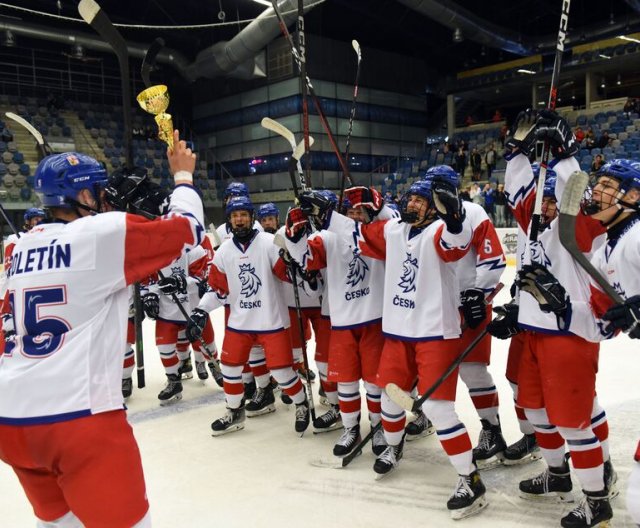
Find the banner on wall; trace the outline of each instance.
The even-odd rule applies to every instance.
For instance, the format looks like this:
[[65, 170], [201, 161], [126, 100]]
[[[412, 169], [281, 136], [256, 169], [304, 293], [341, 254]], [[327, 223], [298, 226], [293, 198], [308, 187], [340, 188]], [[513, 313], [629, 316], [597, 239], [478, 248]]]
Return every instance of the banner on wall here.
[[515, 228], [495, 228], [501, 243], [503, 251], [506, 257], [507, 265], [515, 265], [516, 261], [517, 243], [517, 235], [518, 229], [514, 227]]

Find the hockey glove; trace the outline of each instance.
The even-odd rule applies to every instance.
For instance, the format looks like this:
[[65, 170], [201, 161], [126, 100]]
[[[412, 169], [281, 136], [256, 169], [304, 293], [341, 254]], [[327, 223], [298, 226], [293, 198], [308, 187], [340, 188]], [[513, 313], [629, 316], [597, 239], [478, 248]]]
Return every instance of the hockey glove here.
[[157, 282], [160, 292], [166, 295], [177, 294], [185, 294], [187, 290], [187, 285], [185, 277], [181, 275], [172, 275], [167, 277], [163, 277]]
[[447, 182], [443, 181], [434, 180], [432, 184], [432, 194], [435, 207], [438, 215], [445, 223], [449, 232], [453, 234], [458, 234], [462, 231], [462, 227], [465, 217], [465, 211], [456, 189], [454, 186]]
[[536, 120], [537, 116], [535, 110], [528, 109], [518, 114], [509, 132], [509, 134], [505, 142], [505, 150], [504, 157], [507, 161], [511, 159], [520, 152], [527, 156], [531, 154], [536, 141]]
[[579, 150], [579, 146], [577, 142], [574, 134], [569, 124], [564, 118], [559, 116], [556, 112], [548, 110], [543, 110], [540, 114], [537, 125], [536, 136], [539, 140], [548, 142], [551, 147], [553, 156], [560, 159], [568, 158], [576, 155]]
[[198, 341], [201, 337], [210, 314], [205, 311], [196, 307], [191, 313], [185, 329], [185, 335], [190, 342]]
[[608, 321], [616, 329], [628, 332], [629, 337], [636, 339], [640, 339], [640, 294], [629, 298], [622, 304], [615, 305], [607, 310], [602, 318]]
[[285, 236], [291, 241], [295, 243], [299, 242], [305, 234], [309, 233], [310, 226], [309, 221], [307, 216], [299, 206], [288, 210], [285, 226]]
[[384, 203], [383, 197], [378, 190], [372, 187], [357, 186], [345, 189], [344, 196], [351, 204], [353, 208], [363, 207], [368, 213], [370, 217], [374, 217], [382, 210]]
[[318, 191], [304, 191], [298, 197], [299, 207], [306, 216], [312, 216], [321, 218], [325, 217], [328, 211], [333, 208], [333, 203]]
[[200, 299], [201, 298], [210, 290], [208, 283], [206, 279], [202, 279], [197, 282], [198, 291], [198, 295]]
[[485, 298], [483, 290], [478, 288], [471, 288], [461, 292], [461, 307], [464, 317], [464, 319], [470, 329], [476, 329], [486, 318], [486, 311]]
[[499, 316], [497, 318], [492, 320], [487, 326], [487, 330], [490, 335], [499, 339], [508, 339], [522, 331], [518, 325], [518, 320], [519, 306], [515, 302], [511, 302], [502, 306], [496, 307], [492, 310]]
[[153, 293], [148, 293], [142, 297], [142, 301], [143, 309], [147, 317], [155, 320], [159, 315], [159, 298], [157, 294]]
[[520, 289], [532, 294], [539, 304], [542, 311], [548, 313], [554, 313], [558, 316], [564, 318], [570, 306], [570, 300], [564, 288], [550, 271], [540, 264], [535, 263], [524, 265], [517, 275], [517, 285]]

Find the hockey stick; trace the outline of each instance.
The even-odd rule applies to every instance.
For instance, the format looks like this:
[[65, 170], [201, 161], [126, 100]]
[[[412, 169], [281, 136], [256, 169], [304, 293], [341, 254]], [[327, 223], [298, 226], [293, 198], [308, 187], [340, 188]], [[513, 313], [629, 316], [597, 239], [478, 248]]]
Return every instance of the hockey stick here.
[[[305, 376], [307, 381], [308, 397], [311, 417], [314, 425], [316, 421], [315, 404], [313, 395], [312, 382], [310, 375], [310, 368], [307, 353], [307, 349], [305, 337], [303, 320], [297, 280], [296, 265], [290, 258], [287, 264], [290, 271], [293, 285], [295, 308], [298, 321], [301, 343], [304, 367], [305, 367]], [[274, 243], [285, 252], [287, 252], [286, 243], [282, 236], [277, 232], [274, 238]], [[302, 147], [301, 149], [304, 153], [304, 141], [301, 142]]]
[[209, 228], [211, 232], [211, 236], [213, 240], [213, 247], [215, 248], [220, 246], [222, 242], [218, 233], [217, 232], [215, 224], [211, 223], [210, 222], [209, 227]]
[[570, 177], [565, 187], [562, 198], [561, 211], [559, 215], [559, 234], [560, 242], [573, 258], [593, 279], [615, 303], [620, 304], [624, 302], [623, 298], [591, 263], [579, 248], [576, 238], [576, 218], [580, 211], [580, 205], [589, 181], [589, 175], [583, 171], [575, 171]]
[[[562, 0], [562, 8], [553, 69], [551, 80], [548, 108], [554, 111], [556, 107], [558, 86], [566, 33], [568, 29], [568, 18], [570, 6], [570, 0]], [[542, 190], [544, 186], [550, 153], [550, 144], [545, 140], [542, 160], [540, 164], [540, 169], [537, 184], [537, 190], [531, 222], [529, 237], [530, 242], [534, 243], [537, 242], [541, 217], [543, 193]]]
[[157, 37], [152, 43], [148, 49], [144, 57], [141, 68], [141, 76], [146, 88], [152, 85], [150, 77], [151, 71], [155, 66], [156, 58], [159, 53], [165, 45], [165, 41], [160, 37]]
[[[335, 139], [332, 133], [325, 114], [308, 75], [305, 75], [304, 79], [308, 92], [311, 97], [323, 127], [327, 135], [333, 151], [337, 157], [343, 172], [350, 178], [349, 169], [343, 158]], [[279, 10], [276, 0], [271, 0], [274, 10], [279, 22], [280, 28], [288, 43], [293, 57], [300, 72], [303, 66], [301, 57], [289, 32], [285, 21]]]
[[[304, 153], [308, 156], [310, 150], [309, 137], [309, 117], [308, 102], [307, 98], [308, 94], [308, 89], [305, 82], [306, 74], [306, 43], [304, 23], [304, 0], [298, 0], [297, 26], [298, 40], [298, 48], [301, 60], [300, 77], [300, 87], [302, 99], [302, 118], [304, 147]], [[308, 157], [306, 171], [304, 178], [307, 187], [312, 188], [311, 177], [311, 171]]]
[[[404, 409], [416, 412], [420, 410], [423, 404], [459, 366], [465, 359], [488, 333], [486, 327], [451, 364], [448, 368], [421, 397], [415, 400], [404, 390], [394, 383], [390, 383], [386, 385], [385, 390], [390, 399]], [[490, 304], [498, 293], [503, 289], [504, 283], [498, 283], [492, 292], [486, 298], [485, 303]], [[462, 330], [466, 328], [464, 324]]]
[[[352, 46], [357, 56], [357, 66], [353, 92], [352, 103], [350, 112], [344, 157], [348, 166], [349, 163], [349, 158], [350, 144], [354, 120], [356, 111], [356, 107], [359, 85], [359, 80], [361, 68], [361, 61], [362, 55], [360, 46], [357, 40], [353, 39], [352, 42]], [[340, 191], [338, 210], [340, 210], [342, 206], [346, 178], [346, 174], [344, 172], [342, 176]], [[349, 185], [353, 185], [353, 181], [349, 177]]]
[[[78, 10], [81, 16], [109, 45], [118, 59], [121, 81], [124, 133], [123, 142], [125, 150], [126, 165], [129, 169], [133, 169], [131, 92], [129, 70], [129, 63], [128, 50], [126, 42], [97, 2], [93, 0], [81, 0], [78, 6]], [[138, 388], [145, 388], [144, 354], [142, 330], [143, 313], [140, 292], [140, 285], [136, 284], [133, 291], [134, 299], [134, 322], [136, 337], [136, 349], [135, 354], [136, 358], [137, 384]]]
[[12, 112], [6, 112], [5, 115], [22, 126], [35, 138], [38, 145], [38, 149], [41, 156], [43, 158], [51, 154], [52, 154], [52, 150], [40, 132], [30, 123], [22, 117]]

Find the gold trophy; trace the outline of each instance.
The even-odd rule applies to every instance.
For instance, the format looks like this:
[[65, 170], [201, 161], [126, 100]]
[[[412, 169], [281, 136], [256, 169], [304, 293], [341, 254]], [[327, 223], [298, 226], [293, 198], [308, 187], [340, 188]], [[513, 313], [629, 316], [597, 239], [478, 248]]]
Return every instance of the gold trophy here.
[[138, 94], [137, 100], [142, 109], [153, 115], [159, 129], [158, 135], [160, 139], [166, 143], [170, 149], [173, 149], [173, 127], [171, 115], [165, 112], [168, 107], [170, 100], [166, 85], [156, 85], [148, 88]]

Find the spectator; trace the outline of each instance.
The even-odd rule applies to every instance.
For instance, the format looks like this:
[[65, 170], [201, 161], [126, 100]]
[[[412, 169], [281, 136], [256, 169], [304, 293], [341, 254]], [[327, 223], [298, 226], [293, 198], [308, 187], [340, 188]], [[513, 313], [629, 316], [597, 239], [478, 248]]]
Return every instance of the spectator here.
[[460, 191], [459, 196], [461, 200], [466, 201], [471, 201], [470, 190], [471, 192], [471, 185], [469, 185]]
[[583, 130], [579, 125], [575, 130], [575, 133], [576, 141], [581, 145], [585, 138], [585, 134]]
[[591, 171], [592, 173], [596, 172], [603, 166], [605, 162], [602, 155], [598, 153], [595, 157], [591, 166]]
[[472, 202], [482, 206], [484, 207], [484, 198], [482, 194], [481, 190], [478, 184], [477, 183], [473, 183], [471, 187], [470, 195], [471, 199]]
[[611, 141], [611, 139], [609, 136], [608, 131], [605, 130], [595, 143], [595, 146], [602, 149], [603, 148], [608, 147]]
[[495, 222], [494, 216], [495, 191], [490, 183], [486, 183], [481, 193], [484, 199], [484, 207], [491, 220]]
[[507, 199], [506, 195], [504, 192], [504, 184], [499, 184], [495, 193], [494, 200], [494, 204], [495, 216], [494, 218], [496, 227], [506, 227], [507, 223], [505, 213], [506, 213]]
[[460, 146], [457, 151], [454, 158], [454, 167], [456, 171], [460, 174], [461, 178], [464, 176], [464, 172], [466, 168], [467, 162], [465, 151], [464, 151], [462, 146]]
[[467, 116], [464, 121], [466, 126], [470, 126], [474, 124], [474, 120], [471, 115], [467, 115]]
[[627, 114], [629, 114], [633, 112], [637, 112], [638, 108], [638, 100], [634, 98], [629, 97], [626, 102], [624, 106], [623, 111]]
[[493, 142], [487, 151], [485, 155], [485, 161], [487, 168], [487, 179], [491, 180], [491, 175], [496, 166], [497, 156]]
[[592, 128], [593, 127], [588, 127], [584, 142], [584, 147], [590, 150], [595, 146], [595, 140], [596, 140], [594, 132]]
[[472, 181], [479, 181], [481, 176], [481, 171], [482, 157], [477, 148], [474, 147], [470, 156], [470, 164], [472, 171]]
[[492, 118], [492, 122], [497, 123], [497, 122], [501, 122], [503, 119], [503, 117], [499, 109], [496, 109], [494, 114]]
[[501, 128], [499, 136], [499, 140], [502, 146], [503, 147], [504, 147], [505, 141], [509, 131], [509, 127], [505, 122]]

